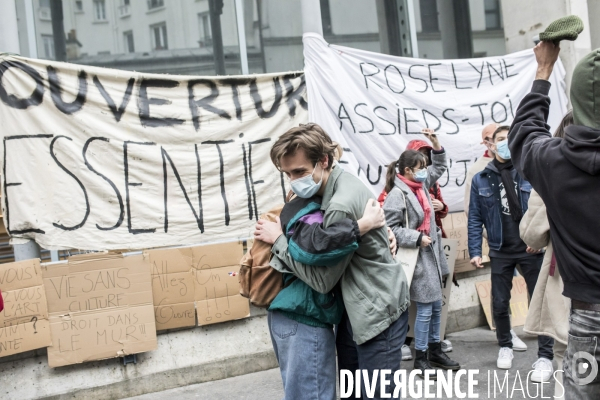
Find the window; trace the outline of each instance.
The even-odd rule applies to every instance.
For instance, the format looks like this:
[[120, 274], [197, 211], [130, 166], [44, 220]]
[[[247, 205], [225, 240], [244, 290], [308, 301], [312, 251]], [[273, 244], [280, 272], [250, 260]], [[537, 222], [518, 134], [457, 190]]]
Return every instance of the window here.
[[212, 46], [212, 33], [211, 29], [209, 13], [198, 13], [199, 25], [199, 33], [200, 31], [199, 46], [202, 47], [208, 47]]
[[167, 32], [165, 23], [151, 26], [151, 36], [152, 40], [153, 50], [163, 50], [168, 49]]
[[332, 28], [331, 11], [330, 7], [329, 0], [320, 0], [320, 4], [322, 20], [323, 33], [326, 34], [331, 34], [332, 32]]
[[106, 17], [105, 0], [94, 0], [94, 16], [96, 21], [106, 21]]
[[134, 42], [133, 31], [127, 31], [122, 34], [124, 35], [125, 51], [128, 53], [134, 53], [135, 51]]
[[152, 9], [159, 8], [164, 6], [164, 0], [148, 0], [148, 9]]
[[81, 0], [76, 0], [75, 3], [75, 10], [78, 12], [83, 12], [83, 1]]
[[54, 39], [52, 35], [41, 35], [44, 48], [44, 56], [46, 59], [53, 60], [55, 59]]
[[421, 18], [422, 32], [438, 32], [439, 30], [437, 2], [436, 0], [420, 0], [420, 10]]
[[39, 8], [38, 12], [40, 20], [47, 21], [51, 21], [51, 19], [50, 0], [39, 0]]
[[485, 14], [486, 30], [501, 29], [500, 16], [500, 8], [498, 0], [485, 0], [484, 6], [485, 8]]
[[128, 6], [130, 5], [130, 0], [123, 0], [123, 5]]

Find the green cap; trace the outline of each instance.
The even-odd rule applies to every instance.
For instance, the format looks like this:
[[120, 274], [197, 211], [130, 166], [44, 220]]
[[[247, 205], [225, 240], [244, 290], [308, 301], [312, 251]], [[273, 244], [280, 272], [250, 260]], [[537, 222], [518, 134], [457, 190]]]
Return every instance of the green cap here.
[[549, 41], [558, 42], [562, 40], [568, 40], [572, 41], [577, 39], [579, 33], [580, 33], [584, 30], [583, 21], [577, 16], [571, 15], [559, 19], [549, 24], [544, 32], [540, 33], [539, 37], [541, 41]]

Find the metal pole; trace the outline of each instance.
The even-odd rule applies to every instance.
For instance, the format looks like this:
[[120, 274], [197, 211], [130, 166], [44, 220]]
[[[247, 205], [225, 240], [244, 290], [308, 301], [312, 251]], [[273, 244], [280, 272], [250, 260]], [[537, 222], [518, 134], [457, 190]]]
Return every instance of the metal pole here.
[[56, 61], [66, 61], [66, 43], [64, 27], [63, 16], [63, 9], [62, 0], [50, 0], [50, 6], [52, 25], [52, 30], [54, 42], [55, 50], [55, 57]]
[[267, 72], [265, 49], [263, 36], [262, 17], [262, 1], [260, 0], [256, 0], [257, 7], [258, 13], [258, 22], [259, 30], [258, 28], [259, 36], [259, 41], [261, 53], [261, 58], [263, 73]]
[[243, 0], [235, 0], [235, 7], [237, 23], [238, 39], [239, 46], [240, 52], [240, 59], [242, 74], [246, 75], [249, 74], [248, 61], [246, 38], [244, 15]]
[[418, 44], [417, 40], [416, 25], [415, 15], [414, 0], [407, 0], [406, 3], [407, 7], [407, 11], [409, 23], [410, 36], [410, 40], [412, 52], [412, 57], [419, 58]]
[[34, 13], [33, 0], [25, 0], [25, 13], [27, 29], [27, 33], [29, 52], [29, 58], [38, 58], [36, 33], [35, 26], [35, 18]]
[[209, 10], [213, 44], [213, 53], [215, 64], [215, 70], [217, 75], [226, 75], [222, 34], [220, 15], [222, 14], [223, 6], [223, 0], [209, 0]]
[[302, 23], [303, 33], [316, 33], [323, 36], [323, 30], [320, 4], [320, 0], [301, 0], [301, 9]]
[[2, 0], [0, 3], [0, 52], [4, 52], [20, 54], [21, 51], [19, 41], [19, 36], [15, 0]]

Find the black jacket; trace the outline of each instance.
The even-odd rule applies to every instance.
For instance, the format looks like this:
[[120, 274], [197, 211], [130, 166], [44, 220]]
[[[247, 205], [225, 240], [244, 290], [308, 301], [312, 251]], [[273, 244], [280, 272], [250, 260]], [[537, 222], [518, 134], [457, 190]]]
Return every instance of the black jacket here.
[[600, 304], [600, 130], [584, 126], [572, 125], [566, 128], [564, 139], [552, 138], [546, 123], [549, 111], [550, 101], [549, 94], [550, 82], [543, 80], [535, 80], [531, 92], [524, 97], [519, 106], [508, 137], [513, 163], [520, 174], [531, 183], [533, 187], [540, 195], [546, 206], [550, 224], [550, 232], [559, 270], [564, 282], [564, 295], [571, 299]]

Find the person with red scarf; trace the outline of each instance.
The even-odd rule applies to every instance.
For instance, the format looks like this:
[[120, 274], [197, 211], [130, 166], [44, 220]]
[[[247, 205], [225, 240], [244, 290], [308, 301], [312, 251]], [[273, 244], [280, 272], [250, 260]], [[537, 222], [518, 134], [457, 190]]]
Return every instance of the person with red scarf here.
[[[447, 237], [442, 224], [442, 220], [447, 216], [449, 210], [447, 205], [444, 203], [439, 183], [437, 181], [429, 190], [429, 194], [431, 198], [433, 207], [435, 214], [435, 223], [441, 230], [442, 234], [442, 238], [447, 238]], [[431, 159], [431, 155], [432, 147], [425, 140], [411, 140], [407, 145], [406, 150], [414, 150], [423, 153], [427, 158], [427, 164], [428, 166], [432, 164]], [[384, 189], [378, 199], [381, 206], [383, 206], [387, 193]]]
[[423, 132], [432, 143], [431, 159], [432, 163], [429, 167], [425, 154], [415, 150], [405, 150], [397, 161], [389, 164], [386, 176], [385, 198], [383, 208], [388, 225], [395, 235], [398, 247], [418, 248], [419, 252], [410, 288], [410, 299], [417, 304], [417, 313], [415, 323], [415, 345], [416, 353], [414, 368], [422, 371], [431, 370], [435, 367], [456, 370], [460, 368], [459, 363], [450, 359], [442, 350], [440, 332], [442, 301], [442, 280], [449, 273], [445, 255], [443, 250], [441, 230], [436, 226], [434, 206], [429, 191], [446, 171], [447, 167], [446, 154], [433, 130], [424, 128]]
[[[435, 182], [435, 184], [429, 188], [429, 192], [435, 214], [435, 223], [441, 230], [442, 238], [447, 238], [446, 234], [442, 225], [442, 219], [446, 217], [448, 213], [448, 207], [443, 200], [440, 186], [438, 182]], [[431, 159], [431, 154], [432, 148], [425, 140], [411, 140], [406, 147], [407, 150], [416, 150], [426, 155], [428, 162], [428, 166], [432, 164]]]

